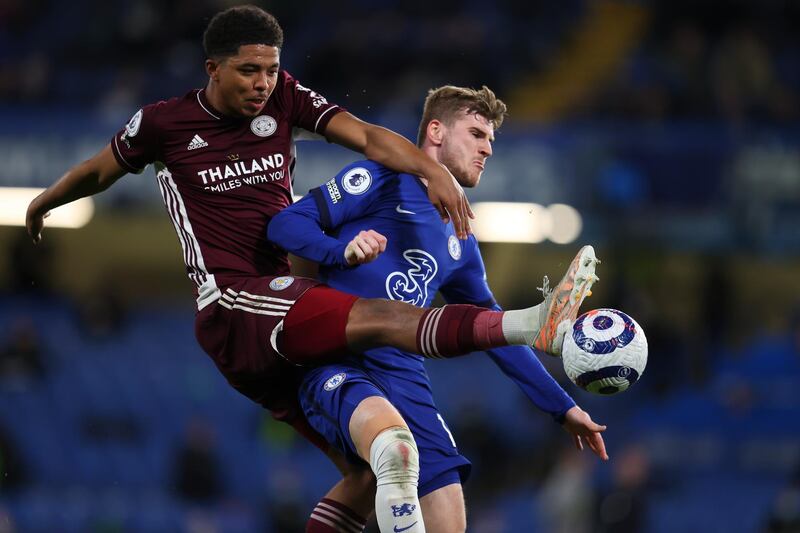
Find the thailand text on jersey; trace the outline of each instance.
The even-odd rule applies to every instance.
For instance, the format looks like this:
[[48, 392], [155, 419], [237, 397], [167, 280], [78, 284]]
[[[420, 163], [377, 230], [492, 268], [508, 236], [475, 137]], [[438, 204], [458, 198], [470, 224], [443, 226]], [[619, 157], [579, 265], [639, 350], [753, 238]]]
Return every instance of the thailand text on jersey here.
[[195, 283], [198, 296], [198, 309], [219, 298], [219, 287], [242, 277], [288, 274], [288, 261], [284, 252], [264, 239], [264, 230], [271, 217], [292, 203], [292, 172], [295, 160], [294, 142], [298, 128], [316, 134], [322, 134], [331, 118], [343, 109], [303, 86], [282, 70], [277, 84], [261, 113], [254, 118], [234, 118], [225, 116], [211, 106], [205, 96], [205, 90], [193, 90], [184, 96], [146, 106], [137, 112], [125, 127], [113, 137], [111, 144], [116, 159], [126, 171], [140, 173], [147, 164], [154, 163], [158, 186], [181, 243], [188, 276]]

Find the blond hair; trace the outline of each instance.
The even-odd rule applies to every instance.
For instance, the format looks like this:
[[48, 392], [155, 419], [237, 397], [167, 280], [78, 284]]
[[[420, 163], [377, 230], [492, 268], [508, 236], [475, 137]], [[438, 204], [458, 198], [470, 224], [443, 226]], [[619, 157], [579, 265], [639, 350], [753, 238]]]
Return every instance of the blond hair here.
[[426, 137], [427, 128], [432, 120], [438, 120], [447, 125], [451, 124], [455, 117], [460, 111], [465, 110], [468, 114], [475, 113], [484, 117], [491, 122], [495, 130], [499, 129], [506, 115], [507, 106], [502, 100], [498, 99], [492, 90], [485, 86], [479, 90], [468, 88], [446, 85], [429, 91], [424, 104], [423, 113], [418, 133], [417, 145], [421, 147]]

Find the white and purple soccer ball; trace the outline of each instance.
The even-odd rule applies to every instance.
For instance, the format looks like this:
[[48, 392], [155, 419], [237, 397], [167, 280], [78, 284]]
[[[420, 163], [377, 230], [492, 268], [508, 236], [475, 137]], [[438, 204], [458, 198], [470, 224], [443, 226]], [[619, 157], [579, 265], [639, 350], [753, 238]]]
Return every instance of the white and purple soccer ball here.
[[593, 393], [607, 395], [615, 394], [626, 390], [640, 378], [646, 366], [648, 353], [648, 344], [643, 330], [635, 320], [621, 311], [612, 309], [595, 309], [587, 312], [579, 316], [565, 335], [562, 353], [563, 366], [568, 377], [581, 388]]

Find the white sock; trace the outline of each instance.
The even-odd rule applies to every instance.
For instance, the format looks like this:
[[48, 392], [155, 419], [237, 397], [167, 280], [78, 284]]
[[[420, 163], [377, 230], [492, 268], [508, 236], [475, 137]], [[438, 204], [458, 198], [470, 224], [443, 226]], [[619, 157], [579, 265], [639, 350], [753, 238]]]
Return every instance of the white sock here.
[[383, 431], [374, 440], [370, 449], [370, 464], [375, 475], [377, 484], [375, 504], [375, 512], [381, 533], [426, 533], [417, 492], [419, 473], [419, 455], [413, 436], [407, 428], [394, 427]]
[[535, 306], [529, 308], [518, 310], [505, 311], [501, 322], [503, 334], [507, 342], [512, 345], [532, 345], [542, 326], [542, 307], [545, 301]]

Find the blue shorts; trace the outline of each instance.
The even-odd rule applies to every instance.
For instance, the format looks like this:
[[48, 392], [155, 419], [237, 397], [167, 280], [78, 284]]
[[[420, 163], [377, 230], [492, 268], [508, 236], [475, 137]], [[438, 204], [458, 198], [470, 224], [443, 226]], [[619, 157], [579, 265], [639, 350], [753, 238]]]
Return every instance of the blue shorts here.
[[384, 372], [367, 368], [358, 362], [328, 365], [310, 370], [304, 377], [300, 387], [299, 398], [303, 410], [311, 426], [325, 437], [330, 444], [343, 453], [352, 463], [363, 464], [357, 453], [349, 432], [349, 422], [354, 410], [361, 401], [372, 396], [383, 397], [393, 404], [403, 417], [414, 437], [420, 454], [420, 475], [418, 493], [421, 497], [447, 485], [466, 482], [471, 469], [471, 462], [460, 454], [449, 430], [435, 405], [426, 374], [416, 372], [400, 373], [396, 371]]

